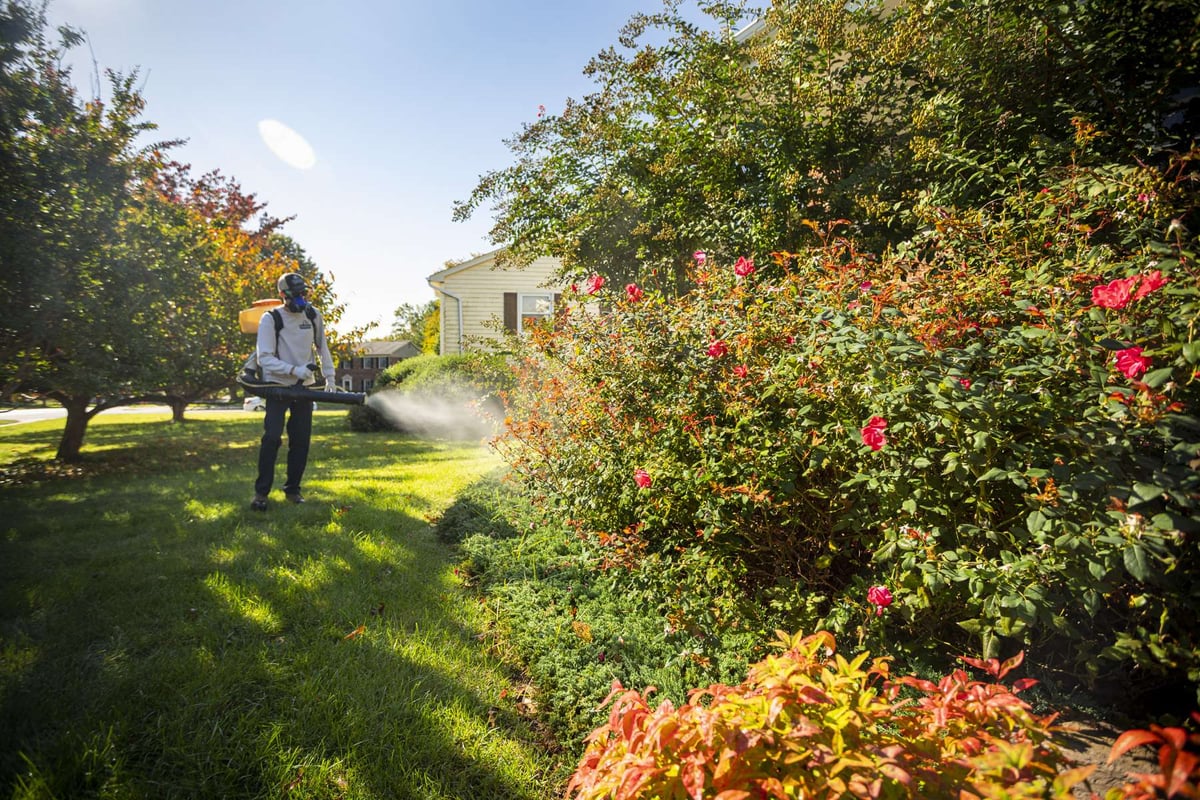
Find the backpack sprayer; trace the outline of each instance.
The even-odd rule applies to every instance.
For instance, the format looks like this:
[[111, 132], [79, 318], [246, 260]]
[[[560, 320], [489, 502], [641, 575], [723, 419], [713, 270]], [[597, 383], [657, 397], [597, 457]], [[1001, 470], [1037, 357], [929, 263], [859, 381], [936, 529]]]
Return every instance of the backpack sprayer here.
[[[307, 400], [346, 405], [363, 405], [367, 396], [362, 393], [327, 391], [306, 386], [300, 381], [292, 386], [263, 382], [257, 362], [257, 353], [252, 353], [237, 380], [246, 392], [268, 399]], [[262, 315], [283, 305], [279, 300], [256, 300], [251, 308], [239, 311], [239, 324], [243, 333], [256, 334]], [[314, 386], [324, 387], [326, 379], [315, 364], [306, 365], [317, 376]], [[282, 318], [276, 313], [275, 322], [277, 338], [282, 324]]]

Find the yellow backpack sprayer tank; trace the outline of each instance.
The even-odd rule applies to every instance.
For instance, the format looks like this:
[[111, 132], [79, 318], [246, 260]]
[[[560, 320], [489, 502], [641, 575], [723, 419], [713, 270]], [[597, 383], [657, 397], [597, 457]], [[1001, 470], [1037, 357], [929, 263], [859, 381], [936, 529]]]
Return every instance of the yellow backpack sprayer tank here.
[[253, 302], [252, 307], [240, 311], [238, 316], [241, 333], [256, 335], [262, 315], [271, 309], [282, 307], [283, 301], [276, 299], [261, 299]]
[[[363, 405], [366, 398], [366, 394], [318, 390], [307, 387], [298, 381], [294, 387], [262, 382], [257, 370], [257, 353], [251, 355], [238, 378], [238, 382], [246, 392], [269, 399], [273, 397], [291, 400], [308, 400], [347, 405]], [[263, 315], [284, 305], [278, 299], [261, 299], [253, 302], [252, 306], [239, 312], [239, 328], [245, 334], [256, 335]], [[281, 317], [276, 315], [276, 335], [281, 325]], [[321, 376], [317, 385], [324, 386], [325, 377]], [[310, 364], [309, 368], [317, 372], [317, 365]]]

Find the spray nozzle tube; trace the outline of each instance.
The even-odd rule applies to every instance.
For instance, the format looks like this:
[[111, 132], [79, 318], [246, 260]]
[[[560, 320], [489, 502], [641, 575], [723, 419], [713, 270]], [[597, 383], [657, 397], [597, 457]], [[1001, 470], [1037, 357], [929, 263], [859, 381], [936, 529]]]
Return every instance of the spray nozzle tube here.
[[308, 400], [345, 405], [363, 405], [366, 399], [366, 395], [362, 393], [340, 392], [317, 390], [301, 386], [255, 385], [242, 384], [245, 392], [269, 399], [274, 398], [292, 400]]

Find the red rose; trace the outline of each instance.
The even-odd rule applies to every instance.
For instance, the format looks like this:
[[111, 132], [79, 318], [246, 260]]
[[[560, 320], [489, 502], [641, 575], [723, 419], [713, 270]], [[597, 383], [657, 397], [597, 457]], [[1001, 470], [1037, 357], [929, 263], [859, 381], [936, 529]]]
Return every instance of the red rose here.
[[602, 288], [605, 283], [605, 277], [598, 275], [593, 275], [584, 283], [584, 290], [587, 294], [592, 295], [596, 294]]
[[652, 485], [653, 481], [651, 477], [646, 470], [639, 468], [634, 471], [634, 478], [635, 482], [639, 488], [648, 488]]
[[734, 266], [735, 274], [740, 277], [746, 277], [754, 273], [756, 269], [752, 260], [749, 260], [744, 257], [739, 257]]
[[878, 451], [888, 442], [883, 432], [887, 427], [887, 422], [884, 418], [877, 416], [873, 416], [865, 426], [860, 431], [863, 444], [869, 447], [874, 451]]
[[728, 347], [724, 341], [720, 340], [714, 340], [709, 345], [707, 349], [707, 353], [710, 357], [719, 358], [728, 354]]
[[867, 596], [868, 601], [875, 606], [875, 610], [876, 616], [882, 616], [883, 609], [891, 605], [893, 601], [893, 596], [889, 589], [883, 586], [873, 586], [868, 589]]
[[1094, 305], [1105, 308], [1114, 309], [1123, 309], [1132, 298], [1132, 287], [1139, 280], [1138, 275], [1134, 277], [1114, 280], [1107, 284], [1093, 287], [1092, 292], [1092, 301]]
[[1132, 380], [1146, 372], [1151, 363], [1149, 359], [1142, 356], [1142, 347], [1131, 347], [1116, 352], [1115, 360], [1116, 366], [1126, 377]]
[[626, 295], [628, 300], [635, 303], [641, 301], [644, 296], [644, 292], [635, 283], [631, 283], [625, 286]]
[[1145, 275], [1141, 276], [1141, 282], [1131, 298], [1134, 300], [1138, 300], [1157, 290], [1168, 283], [1168, 278], [1163, 277], [1160, 270], [1156, 270]]

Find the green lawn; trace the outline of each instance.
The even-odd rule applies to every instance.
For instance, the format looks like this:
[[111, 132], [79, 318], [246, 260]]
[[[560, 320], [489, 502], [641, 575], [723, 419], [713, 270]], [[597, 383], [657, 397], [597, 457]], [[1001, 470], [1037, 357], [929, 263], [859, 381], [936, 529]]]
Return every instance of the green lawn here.
[[477, 640], [484, 611], [457, 583], [450, 554], [435, 537], [427, 519], [445, 509], [467, 484], [499, 465], [484, 447], [348, 432], [341, 410], [317, 412], [303, 507], [283, 504], [277, 488], [266, 515], [249, 511], [261, 415], [193, 413], [185, 425], [171, 425], [166, 413], [97, 416], [89, 428], [83, 465], [67, 467], [50, 465], [62, 421], [0, 426], [0, 793], [18, 798], [46, 797], [543, 798], [553, 796], [561, 772], [527, 723], [502, 696], [511, 678]]

